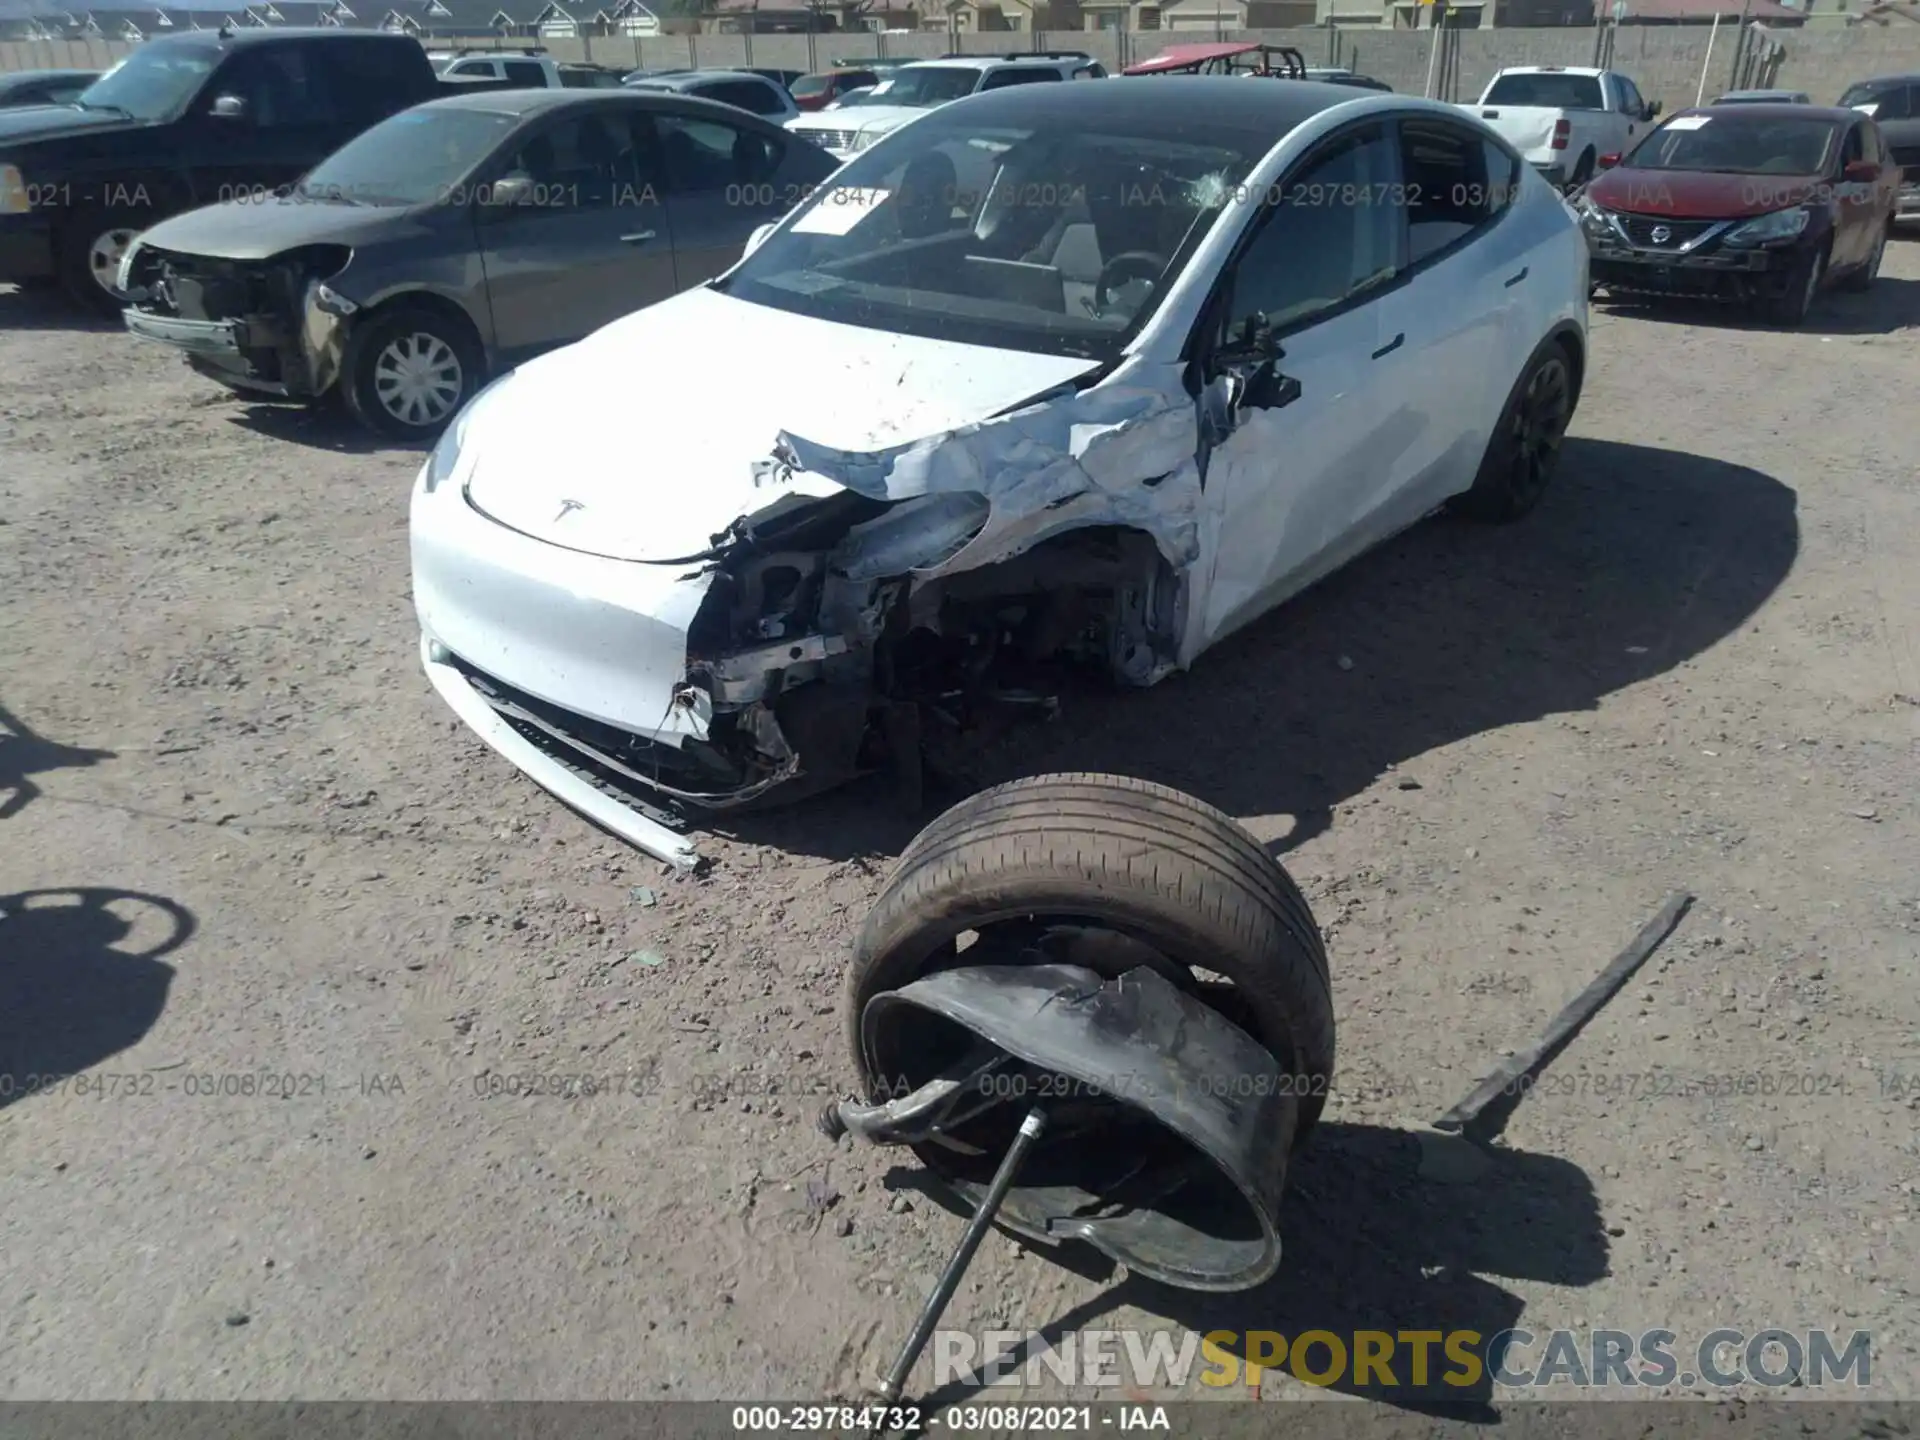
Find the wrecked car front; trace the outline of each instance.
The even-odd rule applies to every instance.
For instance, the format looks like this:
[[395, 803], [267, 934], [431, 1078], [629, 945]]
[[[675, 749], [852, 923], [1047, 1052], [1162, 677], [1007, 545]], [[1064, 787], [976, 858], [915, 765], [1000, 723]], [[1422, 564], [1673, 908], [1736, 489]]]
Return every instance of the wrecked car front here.
[[181, 350], [196, 370], [242, 391], [298, 399], [322, 396], [337, 382], [351, 318], [403, 291], [431, 295], [461, 307], [484, 340], [491, 333], [484, 274], [469, 218], [477, 191], [470, 180], [512, 130], [512, 116], [430, 104], [394, 116], [360, 135], [284, 192], [246, 194], [169, 219], [140, 235], [122, 262], [119, 285], [130, 296], [124, 322], [131, 334]]
[[[1208, 639], [1192, 591], [1208, 579], [1201, 496], [1202, 414], [1219, 407], [1175, 354], [1130, 354], [1129, 343], [1162, 300], [1206, 293], [1174, 263], [1162, 290], [1136, 273], [1087, 274], [1035, 309], [1036, 285], [1066, 286], [1060, 267], [961, 257], [935, 280], [899, 269], [901, 245], [960, 243], [953, 179], [923, 163], [878, 185], [847, 169], [722, 280], [628, 316], [578, 344], [520, 367], [473, 401], [423, 468], [412, 499], [413, 572], [424, 667], [441, 695], [481, 737], [551, 792], [636, 845], [680, 865], [694, 860], [681, 828], [690, 814], [796, 797], [878, 769], [915, 783], [922, 754], [998, 706], [1042, 704], [1060, 665], [1086, 665], [1123, 683], [1150, 684], [1189, 661]], [[1107, 255], [1193, 256], [1267, 147], [1266, 134], [1245, 136], [1244, 148], [1070, 131], [1022, 149], [1022, 134], [995, 133], [969, 151], [1059, 167], [1106, 166], [1089, 201], [1086, 182], [1033, 174], [1016, 193], [1058, 198], [1052, 215], [976, 192], [967, 201], [1002, 252], [1059, 242], [1062, 226], [1100, 229]], [[835, 248], [890, 197], [874, 221], [901, 241]], [[875, 272], [841, 295], [834, 264]], [[889, 167], [883, 146], [857, 165]]]

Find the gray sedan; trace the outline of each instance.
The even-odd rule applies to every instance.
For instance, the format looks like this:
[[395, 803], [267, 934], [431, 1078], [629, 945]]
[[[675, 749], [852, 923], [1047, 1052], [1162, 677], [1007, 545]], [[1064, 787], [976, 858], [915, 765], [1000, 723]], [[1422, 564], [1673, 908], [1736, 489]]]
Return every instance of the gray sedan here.
[[178, 216], [144, 232], [122, 266], [131, 333], [182, 350], [193, 368], [241, 393], [311, 401], [338, 390], [359, 421], [390, 438], [419, 439], [440, 429], [488, 377], [731, 268], [754, 229], [778, 218], [838, 167], [834, 157], [776, 126], [723, 104], [633, 90], [497, 90], [431, 102], [389, 118], [333, 154], [288, 193], [233, 200]]

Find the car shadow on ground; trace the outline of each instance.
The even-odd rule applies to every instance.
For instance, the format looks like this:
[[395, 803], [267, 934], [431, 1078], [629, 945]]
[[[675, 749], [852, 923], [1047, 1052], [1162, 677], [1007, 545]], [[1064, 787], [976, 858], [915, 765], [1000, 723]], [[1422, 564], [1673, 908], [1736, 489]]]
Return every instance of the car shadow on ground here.
[[254, 403], [238, 397], [228, 422], [280, 443], [289, 443], [340, 454], [365, 455], [388, 450], [427, 452], [428, 445], [385, 440], [356, 424], [333, 395], [312, 405]]
[[51, 286], [15, 287], [0, 286], [0, 330], [31, 331], [115, 332], [125, 330], [118, 316], [106, 317], [84, 309], [74, 303], [59, 289]]
[[1595, 304], [1607, 314], [1654, 323], [1741, 331], [1794, 333], [1831, 336], [1892, 334], [1920, 326], [1920, 281], [1880, 275], [1868, 292], [1830, 290], [1821, 295], [1804, 323], [1790, 329], [1768, 321], [1742, 306], [1695, 301], [1621, 300], [1602, 299]]
[[114, 752], [60, 744], [41, 737], [4, 706], [0, 706], [0, 821], [8, 818], [26, 808], [41, 792], [32, 777], [56, 770], [89, 767], [102, 761], [116, 758]]
[[[1392, 768], [1417, 783], [1420, 757], [1473, 735], [1551, 715], [1590, 712], [1606, 696], [1690, 661], [1746, 625], [1789, 573], [1800, 547], [1796, 495], [1787, 485], [1748, 467], [1666, 449], [1578, 438], [1568, 440], [1556, 482], [1534, 514], [1514, 526], [1480, 526], [1442, 518], [1416, 527], [1202, 656], [1191, 671], [1141, 691], [1066, 694], [1058, 720], [1021, 726], [980, 752], [961, 790], [1056, 771], [1107, 771], [1167, 783], [1246, 821], [1291, 816], [1294, 827], [1274, 847], [1286, 850], [1330, 828], [1334, 811]], [[730, 832], [791, 851], [830, 858], [896, 853], [953, 793], [929, 797], [929, 811], [909, 816], [888, 804], [884, 785], [868, 785], [728, 823]]]
[[[1284, 1257], [1278, 1274], [1254, 1290], [1201, 1295], [1130, 1277], [1047, 1323], [1037, 1332], [1055, 1349], [1070, 1332], [1103, 1328], [1103, 1318], [1129, 1306], [1198, 1333], [1235, 1332], [1220, 1348], [1246, 1361], [1249, 1335], [1270, 1332], [1265, 1356], [1277, 1357], [1308, 1331], [1332, 1332], [1351, 1353], [1355, 1332], [1380, 1332], [1395, 1338], [1387, 1376], [1372, 1372], [1363, 1386], [1354, 1384], [1350, 1364], [1329, 1388], [1406, 1409], [1493, 1420], [1491, 1365], [1500, 1357], [1494, 1338], [1517, 1326], [1525, 1304], [1501, 1280], [1567, 1287], [1590, 1286], [1608, 1273], [1609, 1243], [1594, 1187], [1582, 1169], [1562, 1159], [1499, 1147], [1488, 1149], [1489, 1165], [1470, 1183], [1442, 1183], [1422, 1176], [1420, 1141], [1403, 1130], [1328, 1121], [1296, 1160], [1279, 1218]], [[1472, 1367], [1433, 1343], [1425, 1377], [1416, 1376], [1404, 1332], [1473, 1332], [1481, 1364]], [[890, 1187], [916, 1190], [958, 1218], [971, 1213], [919, 1171], [898, 1167], [887, 1176]], [[1085, 1246], [1072, 1245], [1049, 1257], [1096, 1281], [1116, 1274], [1109, 1261]], [[978, 1373], [923, 1398], [934, 1409], [980, 1393]], [[1328, 1348], [1318, 1343], [1304, 1355], [1310, 1372], [1328, 1368]], [[1041, 1347], [1030, 1339], [1007, 1363], [1017, 1368]]]
[[[130, 891], [82, 887], [0, 895], [0, 1061], [0, 1108], [56, 1090], [142, 1039], [163, 1011], [174, 970], [159, 958], [185, 945], [198, 927], [190, 911], [168, 899]], [[163, 1088], [158, 1077], [128, 1077], [122, 1093], [133, 1093], [144, 1083]]]

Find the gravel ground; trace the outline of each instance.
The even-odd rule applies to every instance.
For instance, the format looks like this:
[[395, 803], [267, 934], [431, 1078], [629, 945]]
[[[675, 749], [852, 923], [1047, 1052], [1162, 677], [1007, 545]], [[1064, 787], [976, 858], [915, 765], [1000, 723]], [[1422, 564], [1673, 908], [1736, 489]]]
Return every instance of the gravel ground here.
[[[365, 445], [334, 419], [244, 406], [156, 351], [0, 291], [0, 707], [0, 1075], [88, 1072], [93, 1088], [0, 1095], [0, 1397], [733, 1398], [849, 1394], [887, 1362], [960, 1226], [885, 1153], [829, 1147], [811, 1127], [820, 1094], [848, 1081], [836, 1011], [845, 945], [916, 822], [860, 789], [709, 837], [710, 874], [679, 879], [567, 814], [461, 730], [419, 675], [408, 589], [405, 495], [419, 456]], [[1065, 768], [1118, 770], [1189, 789], [1240, 818], [1294, 870], [1329, 938], [1340, 1027], [1340, 1091], [1288, 1194], [1283, 1275], [1250, 1296], [1182, 1296], [990, 1242], [950, 1316], [954, 1326], [1406, 1329], [1576, 1325], [1874, 1330], [1876, 1389], [1914, 1395], [1920, 1090], [1920, 670], [1914, 325], [1920, 324], [1920, 244], [1904, 244], [1872, 296], [1832, 298], [1804, 333], [1775, 333], [1706, 316], [1596, 312], [1593, 370], [1556, 489], [1525, 525], [1424, 525], [1150, 693], [1068, 696], [1063, 715], [985, 750], [983, 779]], [[1678, 886], [1700, 897], [1681, 930], [1513, 1112], [1494, 1171], [1470, 1186], [1423, 1180], [1409, 1126], [1444, 1111], [1501, 1052], [1524, 1044]], [[485, 1097], [479, 1076], [633, 1076], [618, 1095]], [[35, 890], [83, 891], [53, 910], [22, 903]]]

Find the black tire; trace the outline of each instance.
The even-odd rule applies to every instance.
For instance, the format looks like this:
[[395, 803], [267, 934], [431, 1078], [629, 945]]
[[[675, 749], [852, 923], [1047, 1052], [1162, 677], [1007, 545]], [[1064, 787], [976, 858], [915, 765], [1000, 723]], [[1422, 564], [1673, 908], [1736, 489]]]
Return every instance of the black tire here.
[[1579, 158], [1567, 187], [1568, 194], [1576, 193], [1591, 181], [1594, 172], [1596, 161], [1594, 152], [1588, 148]]
[[[156, 217], [145, 211], [129, 209], [82, 209], [69, 216], [57, 232], [55, 258], [59, 283], [73, 303], [97, 315], [117, 318], [125, 307], [125, 299], [113, 282], [118, 277], [104, 274], [115, 239], [129, 239], [154, 223]], [[109, 267], [117, 272], [117, 259]]]
[[[432, 306], [403, 302], [371, 313], [352, 328], [343, 352], [340, 383], [348, 409], [357, 422], [380, 436], [403, 441], [421, 441], [434, 438], [482, 385], [483, 353], [468, 324]], [[445, 385], [422, 382], [422, 393], [430, 393], [433, 404], [414, 407], [397, 398], [404, 393], [388, 383], [396, 372], [389, 367], [400, 364], [410, 355], [419, 357], [423, 374], [451, 377]], [[447, 357], [452, 369], [442, 367], [442, 357]], [[410, 421], [409, 414], [423, 417]]]
[[1305, 898], [1283, 868], [1232, 818], [1182, 792], [1133, 778], [1072, 772], [1012, 782], [975, 794], [942, 814], [909, 845], [856, 938], [845, 990], [847, 1036], [856, 1067], [865, 1074], [859, 1022], [869, 999], [953, 962], [955, 941], [966, 932], [1028, 917], [1081, 918], [1148, 944], [1170, 963], [1169, 977], [1189, 985], [1196, 967], [1231, 981], [1232, 1018], [1272, 1053], [1302, 1094], [1296, 1149], [1323, 1111], [1335, 1061], [1335, 1029], [1326, 952]]
[[1826, 274], [1827, 253], [1824, 246], [1805, 258], [1792, 272], [1784, 293], [1765, 302], [1761, 308], [1763, 316], [1772, 323], [1789, 328], [1796, 328], [1805, 322], [1819, 296]]
[[1877, 279], [1884, 256], [1884, 251], [1892, 235], [1893, 224], [1890, 219], [1876, 241], [1875, 248], [1867, 261], [1850, 272], [1842, 283], [1846, 290], [1857, 293], [1869, 291]]
[[1553, 475], [1576, 398], [1573, 355], [1564, 343], [1553, 337], [1537, 348], [1511, 391], [1471, 489], [1452, 500], [1451, 509], [1468, 519], [1507, 524], [1523, 517], [1537, 505]]

